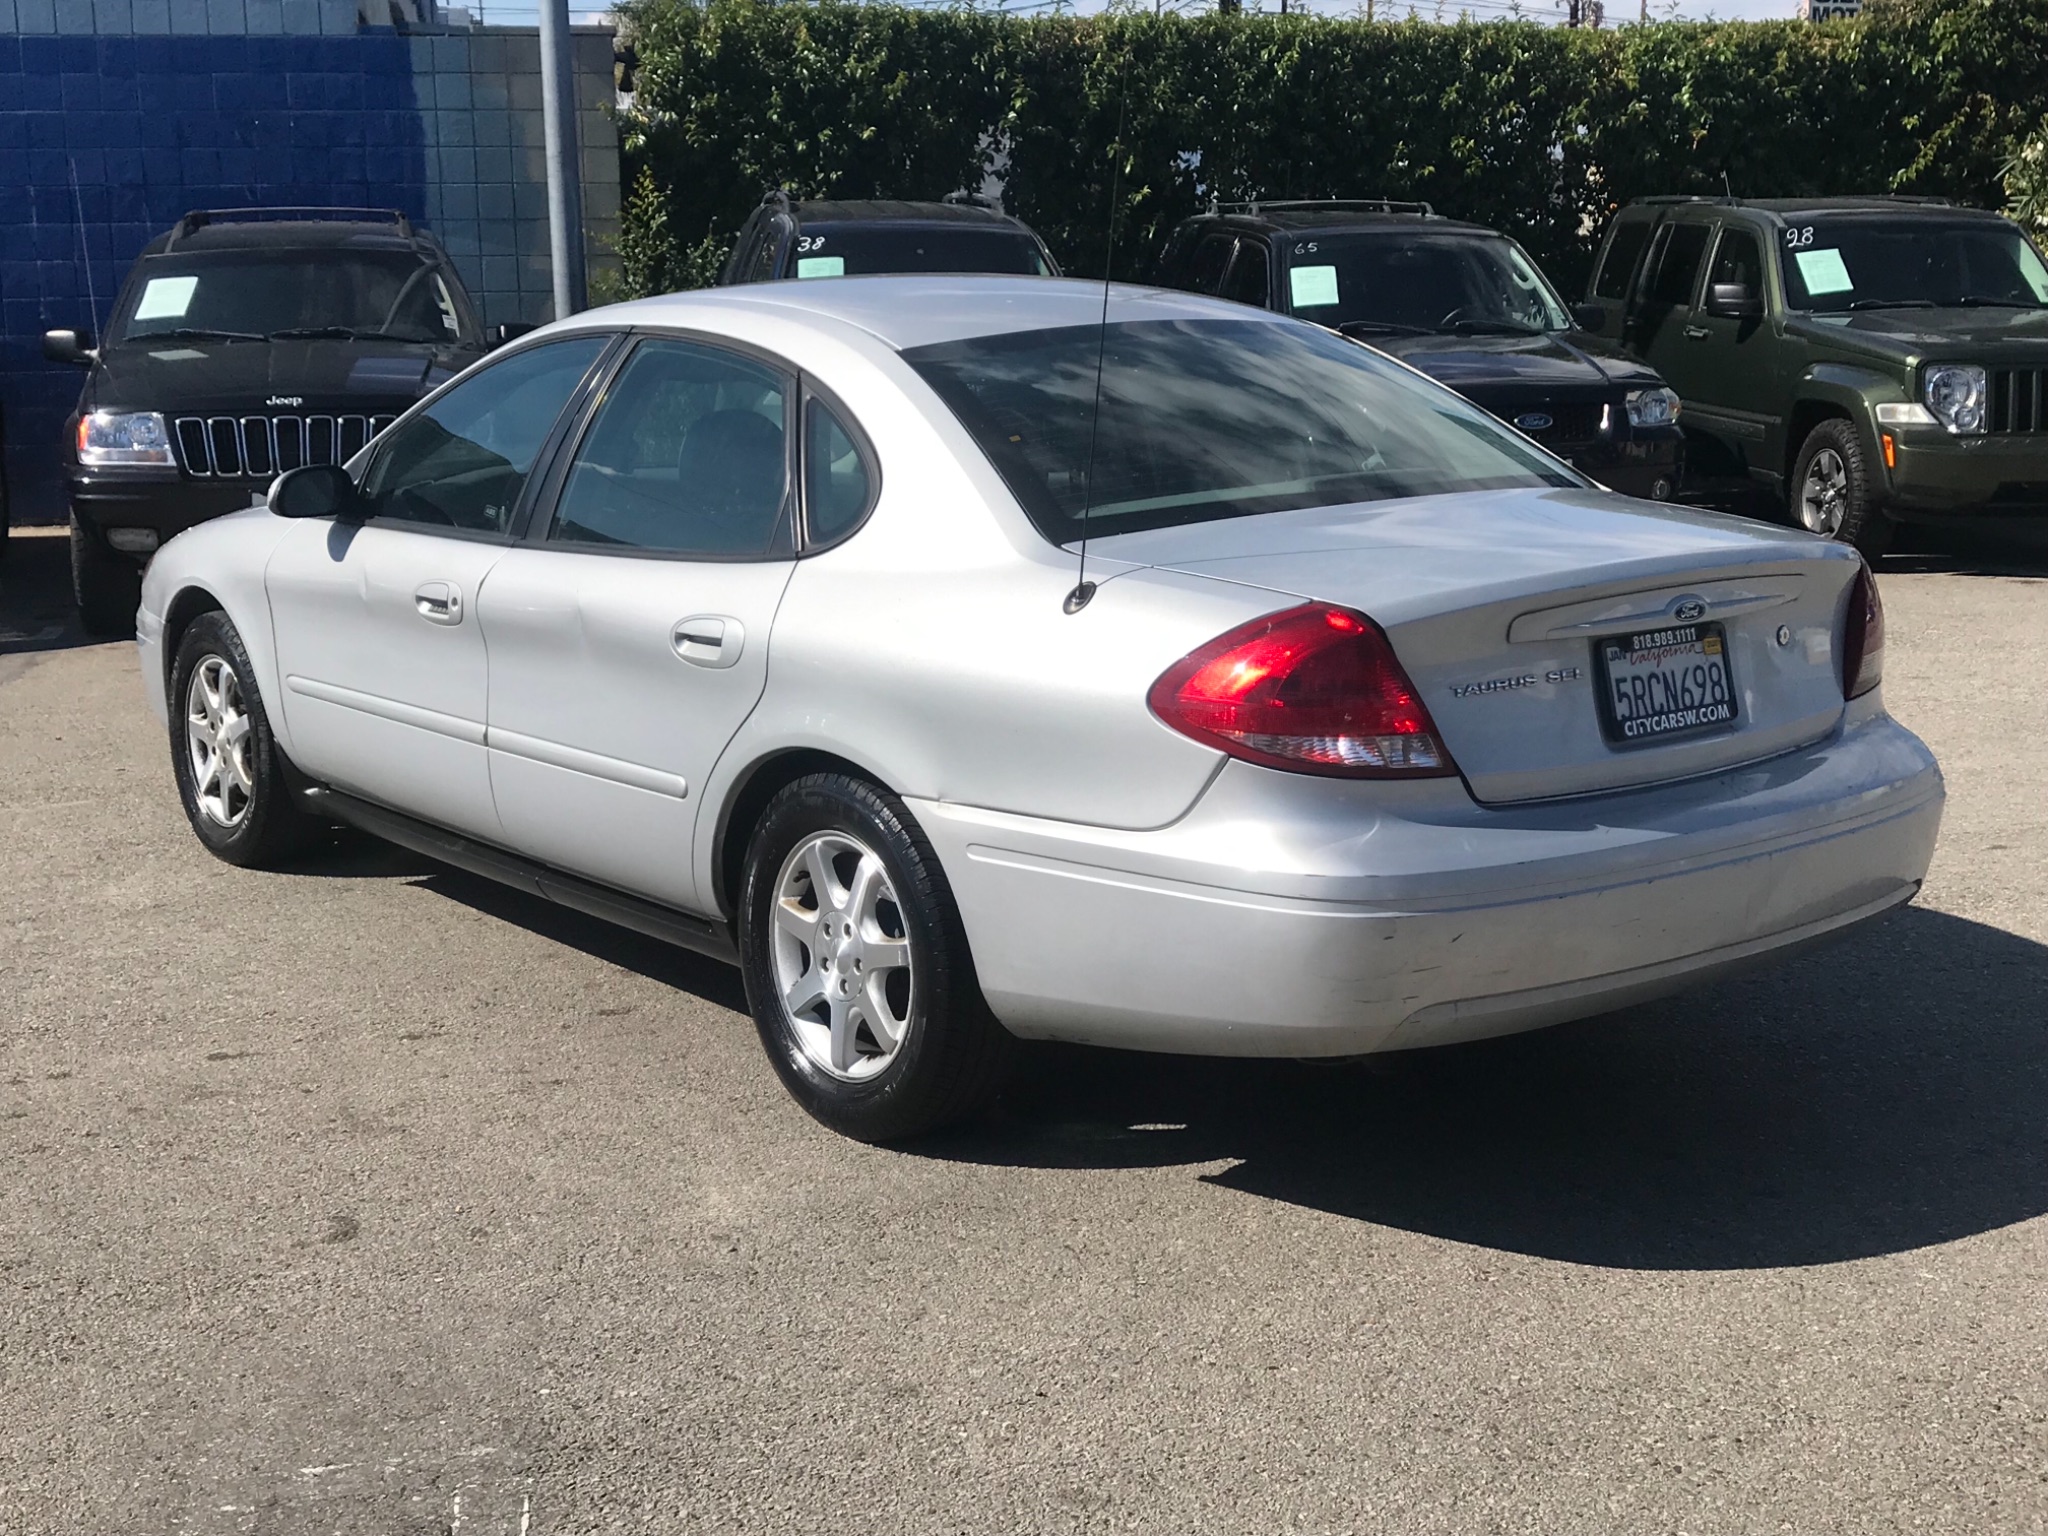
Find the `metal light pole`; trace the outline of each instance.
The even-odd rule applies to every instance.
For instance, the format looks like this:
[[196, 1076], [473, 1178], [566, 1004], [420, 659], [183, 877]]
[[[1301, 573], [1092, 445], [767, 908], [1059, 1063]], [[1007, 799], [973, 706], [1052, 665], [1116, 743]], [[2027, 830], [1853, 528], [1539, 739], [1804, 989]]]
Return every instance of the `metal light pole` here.
[[583, 308], [586, 292], [577, 110], [568, 0], [539, 0], [539, 28], [554, 316], [561, 319]]

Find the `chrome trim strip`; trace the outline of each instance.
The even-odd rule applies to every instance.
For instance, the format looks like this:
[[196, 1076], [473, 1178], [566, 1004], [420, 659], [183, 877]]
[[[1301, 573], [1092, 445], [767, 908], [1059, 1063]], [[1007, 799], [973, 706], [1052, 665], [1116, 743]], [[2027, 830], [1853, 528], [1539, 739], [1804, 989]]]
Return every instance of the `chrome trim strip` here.
[[549, 766], [617, 783], [625, 786], [678, 799], [687, 799], [687, 781], [669, 772], [624, 761], [561, 744], [512, 732], [498, 727], [488, 727], [484, 742], [489, 749]]
[[302, 696], [480, 746], [486, 741], [484, 724], [329, 683], [296, 675], [287, 675], [286, 689]]

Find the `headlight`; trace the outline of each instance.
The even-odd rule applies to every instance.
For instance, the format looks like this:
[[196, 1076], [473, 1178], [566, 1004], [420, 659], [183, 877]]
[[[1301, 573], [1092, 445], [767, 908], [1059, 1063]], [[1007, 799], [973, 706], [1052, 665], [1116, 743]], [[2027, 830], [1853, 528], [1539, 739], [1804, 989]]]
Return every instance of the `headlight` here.
[[1666, 386], [1634, 391], [1627, 395], [1625, 402], [1628, 418], [1632, 426], [1638, 428], [1669, 426], [1678, 420], [1681, 410], [1681, 402], [1675, 392]]
[[99, 412], [81, 417], [78, 427], [77, 444], [78, 460], [82, 466], [137, 465], [170, 466], [176, 465], [164, 417], [157, 412]]
[[1922, 381], [1923, 399], [1936, 419], [1953, 434], [1982, 432], [1986, 421], [1987, 389], [1986, 370], [1979, 365], [1933, 365], [1924, 371]]

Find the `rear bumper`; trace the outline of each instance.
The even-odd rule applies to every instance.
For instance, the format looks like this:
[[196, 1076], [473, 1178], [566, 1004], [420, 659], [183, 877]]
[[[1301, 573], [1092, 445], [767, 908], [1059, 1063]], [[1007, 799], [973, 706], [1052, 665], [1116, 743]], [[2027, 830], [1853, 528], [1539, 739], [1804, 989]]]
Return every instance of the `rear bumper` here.
[[1930, 862], [1944, 797], [1939, 770], [1922, 744], [1866, 701], [1861, 718], [1818, 746], [1704, 780], [1507, 810], [1477, 806], [1455, 780], [1372, 785], [1305, 778], [1230, 763], [1183, 821], [1151, 833], [1109, 833], [929, 802], [912, 802], [952, 881], [990, 1006], [1016, 1034], [1151, 1050], [1220, 1055], [1344, 1055], [1481, 1038], [1608, 1010], [1785, 954], [1911, 899]]
[[2048, 514], [2048, 433], [1956, 437], [1938, 429], [1907, 429], [1893, 432], [1896, 463], [1887, 473], [1887, 507], [1909, 519], [1954, 516], [2008, 517]]

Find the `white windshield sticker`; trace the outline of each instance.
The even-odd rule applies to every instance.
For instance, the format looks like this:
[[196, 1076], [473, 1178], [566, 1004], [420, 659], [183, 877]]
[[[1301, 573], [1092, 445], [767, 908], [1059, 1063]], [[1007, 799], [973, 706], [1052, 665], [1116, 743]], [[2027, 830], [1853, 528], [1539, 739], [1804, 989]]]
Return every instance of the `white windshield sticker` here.
[[1338, 304], [1339, 298], [1335, 265], [1294, 266], [1290, 270], [1290, 289], [1292, 305], [1296, 307], [1325, 307]]
[[197, 274], [171, 277], [152, 278], [147, 283], [133, 316], [135, 320], [183, 317], [187, 313], [198, 283]]
[[831, 277], [845, 275], [845, 257], [834, 256], [799, 256], [797, 264], [797, 277], [802, 278]]
[[1831, 294], [1852, 290], [1854, 286], [1839, 249], [1831, 248], [1797, 251], [1794, 258], [1809, 295]]

